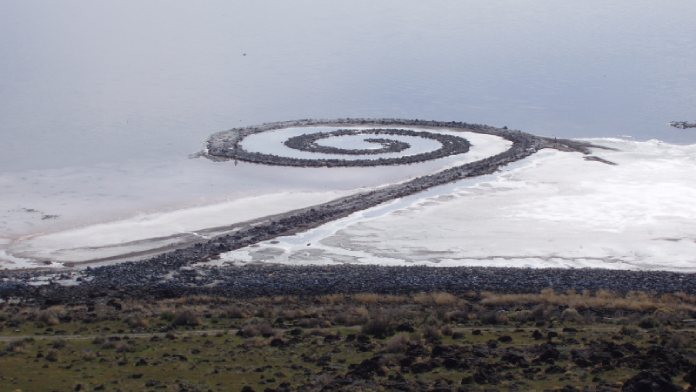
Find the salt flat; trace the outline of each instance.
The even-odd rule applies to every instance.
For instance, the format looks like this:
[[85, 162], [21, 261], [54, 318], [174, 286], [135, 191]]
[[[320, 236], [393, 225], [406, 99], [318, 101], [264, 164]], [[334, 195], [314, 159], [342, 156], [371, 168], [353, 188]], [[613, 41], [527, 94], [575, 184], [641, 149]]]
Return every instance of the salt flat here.
[[618, 149], [614, 151], [597, 149], [594, 154], [618, 165], [584, 160], [582, 154], [545, 150], [492, 175], [451, 184], [367, 210], [303, 233], [224, 254], [220, 263], [266, 262], [295, 264], [370, 263], [389, 265], [554, 267], [577, 268], [583, 267], [696, 272], [696, 145], [675, 145], [654, 141], [640, 142], [617, 139], [591, 139], [592, 143]]
[[[91, 261], [136, 259], [151, 255], [153, 250], [166, 249], [225, 232], [232, 225], [322, 203], [345, 195], [404, 181], [454, 166], [482, 159], [504, 151], [510, 146], [510, 142], [494, 135], [447, 130], [437, 132], [460, 135], [472, 141], [470, 152], [405, 166], [328, 168], [274, 167], [232, 161], [214, 162], [204, 159], [134, 162], [127, 165], [71, 168], [0, 174], [0, 183], [7, 185], [0, 201], [0, 268], [23, 268], [43, 265], [44, 260], [56, 268], [68, 263]], [[299, 129], [265, 133], [253, 139], [250, 147], [268, 148], [297, 154], [282, 144], [288, 133], [299, 134]], [[411, 154], [437, 147], [426, 142], [409, 140], [413, 146]], [[362, 146], [352, 138], [348, 139], [350, 146]]]

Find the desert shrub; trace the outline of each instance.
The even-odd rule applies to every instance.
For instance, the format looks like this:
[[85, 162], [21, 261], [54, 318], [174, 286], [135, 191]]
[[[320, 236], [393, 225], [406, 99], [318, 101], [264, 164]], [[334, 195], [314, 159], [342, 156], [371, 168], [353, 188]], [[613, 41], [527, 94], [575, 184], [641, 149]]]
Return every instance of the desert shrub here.
[[96, 353], [90, 350], [84, 350], [82, 353], [82, 360], [85, 361], [92, 361], [96, 359], [97, 357]]
[[121, 353], [130, 352], [134, 352], [136, 351], [134, 346], [129, 343], [125, 342], [118, 342], [114, 347], [117, 352]]
[[363, 324], [367, 322], [369, 316], [369, 312], [367, 308], [363, 306], [358, 306], [356, 307], [351, 307], [340, 312], [336, 312], [332, 320], [334, 324], [350, 326], [355, 325], [359, 325]]
[[670, 324], [676, 322], [680, 320], [679, 314], [671, 309], [663, 308], [658, 308], [653, 312], [652, 316], [658, 320], [659, 322], [664, 323]]
[[390, 336], [394, 333], [394, 326], [392, 322], [386, 317], [382, 316], [373, 316], [368, 319], [366, 323], [363, 324], [361, 329], [363, 333], [369, 335], [374, 336], [378, 338], [384, 338]]
[[345, 301], [345, 296], [342, 294], [327, 294], [329, 295], [324, 295], [317, 298], [317, 302], [324, 304], [333, 304], [340, 303]]
[[666, 347], [678, 350], [691, 345], [693, 340], [692, 337], [685, 333], [675, 332], [669, 336], [666, 340], [664, 344]]
[[530, 310], [525, 309], [517, 311], [511, 312], [510, 312], [508, 316], [511, 320], [522, 323], [528, 322], [534, 320], [535, 320], [534, 313]]
[[433, 344], [437, 344], [441, 343], [442, 339], [442, 333], [439, 327], [431, 325], [426, 327], [423, 331], [423, 338], [428, 342]]
[[548, 307], [542, 304], [541, 304], [534, 306], [531, 311], [532, 312], [531, 317], [536, 321], [544, 321], [548, 319], [550, 314]]
[[298, 299], [296, 296], [288, 295], [277, 295], [270, 298], [269, 297], [269, 302], [273, 304], [279, 305], [283, 305], [297, 303]]
[[127, 325], [131, 328], [141, 328], [143, 329], [148, 327], [149, 325], [148, 319], [144, 318], [146, 317], [133, 315], [133, 316], [128, 317], [126, 320]]
[[276, 315], [276, 312], [274, 308], [269, 306], [260, 306], [262, 307], [257, 307], [253, 313], [255, 317], [259, 318], [270, 319], [274, 319]]
[[391, 353], [400, 353], [406, 351], [410, 342], [409, 334], [404, 333], [400, 333], [393, 336], [387, 340], [384, 346], [384, 351]]
[[53, 310], [50, 309], [40, 310], [40, 311], [36, 312], [35, 319], [38, 324], [49, 326], [54, 326], [60, 324], [60, 320], [57, 313]]
[[265, 320], [261, 321], [257, 321], [255, 320], [246, 324], [236, 333], [240, 336], [247, 338], [260, 336], [269, 337], [273, 335], [274, 331], [271, 325]]
[[57, 362], [59, 358], [58, 356], [58, 352], [54, 350], [50, 350], [45, 356], [44, 359], [50, 362]]
[[464, 323], [468, 321], [469, 316], [469, 312], [465, 310], [455, 310], [457, 311], [453, 311], [446, 313], [445, 318], [446, 321], [461, 323]]
[[505, 312], [497, 311], [484, 311], [479, 314], [479, 320], [484, 324], [498, 325], [499, 324], [506, 324], [508, 321], [508, 317]]
[[7, 353], [20, 353], [24, 352], [26, 345], [27, 341], [25, 340], [16, 340], [18, 341], [14, 341], [7, 343], [3, 351]]
[[304, 319], [297, 320], [294, 324], [302, 328], [310, 328], [325, 327], [329, 327], [330, 323], [328, 321], [317, 318], [302, 318]]
[[286, 320], [294, 320], [302, 318], [307, 316], [308, 315], [306, 311], [301, 309], [285, 309], [280, 311], [278, 317], [283, 319]]
[[235, 319], [239, 319], [244, 318], [248, 315], [247, 314], [241, 307], [235, 305], [227, 307], [224, 311], [223, 315], [228, 318]]
[[623, 325], [620, 330], [620, 334], [626, 336], [630, 336], [632, 337], [638, 335], [640, 332], [638, 328], [632, 325]]
[[174, 320], [175, 316], [174, 312], [170, 311], [167, 310], [160, 313], [159, 317], [164, 321], [171, 322]]
[[435, 305], [441, 306], [448, 305], [453, 305], [458, 302], [458, 298], [450, 293], [442, 292], [438, 292], [436, 293], [432, 293], [432, 299]]
[[354, 294], [352, 297], [354, 301], [365, 304], [374, 304], [379, 302], [379, 299], [380, 295], [375, 293], [357, 293], [359, 294]]
[[429, 306], [435, 305], [439, 306], [452, 305], [456, 304], [458, 302], [458, 298], [450, 293], [444, 292], [435, 292], [431, 293], [424, 292], [418, 293], [413, 296], [413, 301], [419, 304]]
[[62, 349], [66, 347], [67, 343], [65, 340], [61, 339], [57, 339], [51, 343], [51, 347], [57, 350]]
[[177, 326], [196, 326], [201, 323], [199, 318], [197, 314], [193, 311], [188, 309], [178, 311], [174, 314], [174, 318], [172, 320], [172, 325]]
[[655, 317], [651, 316], [645, 316], [638, 322], [638, 326], [644, 329], [650, 329], [658, 327], [660, 324], [658, 320]]
[[561, 314], [561, 320], [565, 322], [575, 323], [579, 323], [583, 321], [584, 320], [582, 315], [574, 308], [565, 308]]
[[116, 343], [112, 341], [105, 341], [100, 347], [101, 349], [106, 350], [115, 349], [116, 347]]

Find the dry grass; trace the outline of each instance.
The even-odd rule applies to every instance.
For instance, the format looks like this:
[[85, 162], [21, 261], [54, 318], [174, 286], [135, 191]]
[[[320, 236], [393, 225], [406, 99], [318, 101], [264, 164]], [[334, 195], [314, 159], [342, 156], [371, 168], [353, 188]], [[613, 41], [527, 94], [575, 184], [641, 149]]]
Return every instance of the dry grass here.
[[406, 351], [411, 340], [407, 333], [400, 333], [393, 336], [386, 341], [384, 347], [384, 351], [390, 353], [401, 353]]
[[332, 320], [335, 324], [340, 325], [351, 326], [364, 324], [367, 320], [369, 316], [369, 310], [365, 306], [361, 305], [359, 306], [345, 307], [336, 312], [332, 318]]
[[345, 295], [341, 294], [328, 294], [330, 295], [325, 295], [317, 297], [317, 301], [322, 304], [335, 304], [342, 303], [346, 301], [346, 299]]
[[379, 302], [379, 298], [380, 296], [379, 294], [371, 293], [359, 293], [352, 296], [353, 300], [359, 303], [366, 304], [374, 304]]
[[571, 307], [572, 308], [567, 308], [561, 312], [561, 320], [565, 321], [566, 322], [570, 322], [579, 323], [584, 321], [583, 317], [576, 309]]
[[172, 325], [177, 326], [197, 326], [201, 324], [200, 317], [199, 319], [198, 313], [191, 309], [184, 309], [175, 313], [172, 321]]
[[459, 298], [452, 294], [445, 292], [435, 292], [431, 293], [418, 293], [413, 296], [413, 300], [417, 303], [422, 305], [431, 306], [431, 305], [444, 306], [457, 304], [460, 300]]
[[384, 304], [394, 304], [403, 303], [409, 301], [407, 296], [394, 295], [371, 293], [360, 293], [352, 295], [353, 301], [363, 304], [375, 304], [379, 303]]
[[487, 292], [481, 294], [481, 304], [497, 306], [504, 305], [528, 305], [539, 304], [559, 306], [567, 306], [579, 310], [591, 309], [602, 310], [621, 310], [645, 312], [659, 310], [696, 312], [696, 296], [690, 296], [682, 293], [678, 294], [654, 295], [643, 292], [632, 292], [622, 295], [605, 290], [599, 290], [593, 294], [587, 291], [579, 293], [572, 290], [564, 293], [558, 293], [551, 289], [546, 289], [537, 294], [502, 294]]

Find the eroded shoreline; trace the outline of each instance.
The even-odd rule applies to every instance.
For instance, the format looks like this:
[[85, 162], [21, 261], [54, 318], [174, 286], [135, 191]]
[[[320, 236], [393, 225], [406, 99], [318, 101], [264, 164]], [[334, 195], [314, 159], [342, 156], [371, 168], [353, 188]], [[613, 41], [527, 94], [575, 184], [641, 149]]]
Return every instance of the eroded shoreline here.
[[[67, 298], [90, 297], [106, 289], [146, 295], [150, 293], [204, 293], [213, 291], [230, 295], [262, 295], [281, 292], [320, 293], [324, 290], [371, 291], [399, 291], [475, 288], [481, 285], [482, 289], [533, 291], [556, 285], [536, 270], [456, 267], [452, 269], [429, 269], [425, 267], [404, 267], [398, 270], [387, 267], [348, 266], [336, 267], [295, 267], [265, 266], [192, 269], [191, 265], [216, 258], [219, 254], [282, 236], [307, 230], [371, 207], [434, 187], [463, 179], [492, 173], [505, 165], [527, 157], [544, 148], [589, 154], [592, 144], [568, 140], [544, 138], [518, 131], [465, 123], [410, 120], [302, 120], [242, 128], [212, 135], [209, 147], [229, 146], [240, 141], [240, 135], [293, 126], [401, 126], [434, 127], [495, 135], [512, 142], [512, 147], [500, 154], [404, 182], [334, 200], [329, 202], [271, 217], [240, 228], [234, 232], [167, 252], [146, 260], [83, 269], [76, 286], [66, 287], [54, 284], [37, 288], [25, 283], [43, 272], [0, 272], [0, 294], [4, 297], [14, 296], [48, 298], [52, 296]], [[550, 269], [555, 276], [586, 276], [557, 283], [564, 288], [610, 288], [620, 291], [635, 289], [662, 291], [693, 291], [691, 274], [597, 270], [572, 270], [561, 273]], [[618, 274], [637, 274], [635, 278], [617, 281]], [[364, 271], [372, 271], [382, 279], [376, 282]], [[343, 278], [358, 281], [354, 283], [340, 283]], [[486, 271], [507, 271], [503, 275]], [[506, 280], [499, 280], [499, 276], [506, 276]]]
[[75, 286], [66, 286], [54, 283], [42, 286], [25, 285], [22, 281], [34, 275], [27, 273], [15, 280], [0, 283], [0, 299], [17, 298], [45, 304], [70, 303], [86, 303], [102, 297], [131, 298], [170, 298], [191, 295], [210, 295], [234, 297], [251, 297], [285, 295], [300, 295], [347, 294], [366, 292], [397, 294], [442, 291], [457, 293], [488, 291], [502, 293], [533, 293], [548, 288], [561, 292], [569, 290], [585, 290], [596, 291], [601, 289], [624, 293], [637, 290], [656, 293], [682, 292], [696, 295], [696, 275], [692, 274], [658, 271], [635, 271], [596, 269], [548, 269], [469, 267], [451, 267], [437, 268], [421, 266], [405, 267], [391, 267], [372, 265], [296, 266], [265, 264], [194, 269], [180, 269], [164, 282], [155, 276], [149, 277], [140, 275], [143, 271], [135, 264], [123, 265], [118, 274], [99, 268], [90, 271], [90, 280]]

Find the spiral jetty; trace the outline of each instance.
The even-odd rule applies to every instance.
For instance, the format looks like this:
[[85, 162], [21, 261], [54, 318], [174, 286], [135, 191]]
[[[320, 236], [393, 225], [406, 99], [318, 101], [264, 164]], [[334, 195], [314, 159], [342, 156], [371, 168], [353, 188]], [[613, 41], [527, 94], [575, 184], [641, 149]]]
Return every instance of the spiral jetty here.
[[[442, 129], [498, 136], [511, 142], [510, 148], [499, 154], [403, 182], [355, 194], [317, 205], [232, 226], [233, 230], [209, 240], [201, 240], [144, 260], [82, 269], [76, 286], [68, 287], [53, 283], [38, 288], [25, 283], [40, 274], [52, 274], [57, 281], [61, 273], [41, 271], [9, 271], [0, 273], [0, 298], [20, 297], [47, 302], [81, 302], [99, 296], [173, 296], [196, 293], [242, 296], [247, 295], [306, 294], [362, 291], [401, 292], [446, 289], [455, 291], [485, 289], [512, 292], [537, 291], [546, 287], [586, 289], [608, 288], [618, 291], [649, 288], [656, 291], [675, 291], [696, 292], [696, 282], [691, 274], [594, 270], [538, 270], [507, 268], [461, 267], [443, 268], [363, 266], [280, 266], [276, 265], [228, 266], [213, 268], [189, 268], [193, 264], [216, 259], [220, 254], [282, 236], [292, 235], [386, 202], [420, 192], [432, 187], [464, 179], [493, 173], [503, 166], [527, 157], [544, 148], [590, 154], [590, 148], [605, 148], [583, 142], [537, 136], [516, 130], [459, 122], [388, 119], [353, 119], [319, 120], [306, 119], [233, 129], [212, 135], [208, 141], [206, 157], [216, 160], [240, 160], [258, 164], [317, 167], [368, 166], [410, 164], [467, 152], [470, 145], [466, 138], [424, 131]], [[340, 127], [335, 131], [300, 135], [285, 141], [286, 146], [304, 151], [346, 155], [346, 159], [311, 159], [284, 157], [245, 150], [242, 144], [243, 138], [258, 133], [292, 127], [322, 127]], [[397, 153], [408, 149], [408, 143], [393, 139], [394, 135], [421, 137], [437, 141], [442, 147], [426, 153], [394, 158], [354, 159], [358, 155]], [[366, 150], [345, 150], [318, 144], [321, 139], [345, 135], [365, 135], [365, 141], [382, 147]], [[398, 127], [420, 128], [416, 132]], [[357, 126], [363, 129], [344, 129]]]

